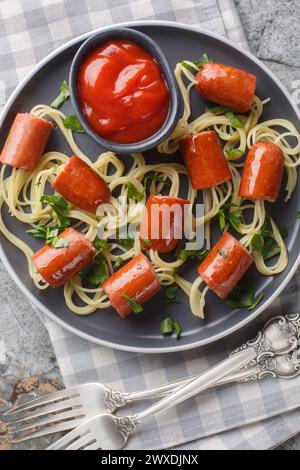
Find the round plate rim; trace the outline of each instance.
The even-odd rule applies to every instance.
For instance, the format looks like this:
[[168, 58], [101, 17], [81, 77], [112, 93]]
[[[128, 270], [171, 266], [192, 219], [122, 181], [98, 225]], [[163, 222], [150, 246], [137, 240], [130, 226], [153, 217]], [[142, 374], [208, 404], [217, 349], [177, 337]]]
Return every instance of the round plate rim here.
[[[0, 258], [9, 274], [20, 289], [38, 311], [68, 331], [86, 340], [98, 345], [129, 352], [156, 354], [176, 352], [195, 349], [215, 342], [232, 334], [253, 321], [272, 303], [283, 290], [295, 273], [300, 263], [300, 252], [294, 263], [284, 280], [265, 303], [244, 320], [228, 329], [209, 338], [180, 346], [180, 342], [175, 346], [161, 348], [141, 347], [129, 346], [108, 341], [95, 337], [83, 332], [76, 328], [69, 325], [63, 320], [57, 317], [52, 311], [42, 304], [34, 294], [30, 292], [20, 279], [8, 260], [0, 241]], [[203, 34], [207, 36], [220, 41], [234, 48], [253, 61], [268, 74], [284, 94], [300, 120], [300, 112], [297, 106], [293, 102], [291, 97], [280, 81], [273, 73], [273, 72], [251, 53], [243, 48], [236, 45], [229, 39], [200, 27], [189, 25], [179, 22], [160, 20], [142, 20], [119, 23], [113, 26], [118, 27], [159, 26], [181, 29]], [[1, 113], [0, 120], [0, 129], [11, 105], [23, 88], [48, 61], [62, 53], [68, 48], [85, 39], [97, 32], [110, 28], [111, 26], [94, 29], [93, 30], [76, 37], [54, 50], [37, 64], [33, 68], [31, 72], [22, 80], [10, 96]]]

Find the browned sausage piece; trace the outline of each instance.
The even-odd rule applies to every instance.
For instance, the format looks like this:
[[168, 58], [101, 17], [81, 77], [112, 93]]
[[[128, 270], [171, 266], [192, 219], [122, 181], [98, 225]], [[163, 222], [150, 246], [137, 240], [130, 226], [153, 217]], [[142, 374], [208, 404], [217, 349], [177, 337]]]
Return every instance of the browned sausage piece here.
[[253, 259], [247, 249], [229, 233], [225, 232], [217, 243], [208, 255], [202, 262], [198, 268], [199, 274], [211, 290], [213, 290], [220, 298], [225, 299], [235, 287], [252, 263]]
[[215, 131], [204, 131], [197, 134], [188, 136], [180, 141], [180, 147], [187, 170], [192, 183], [193, 188], [198, 190], [213, 187], [223, 183], [231, 179], [231, 174], [228, 163], [225, 157], [217, 135]]
[[77, 156], [73, 156], [61, 167], [52, 185], [53, 188], [67, 200], [79, 208], [89, 212], [96, 212], [98, 206], [102, 203], [108, 202], [110, 198], [110, 191], [106, 183], [103, 178], [94, 172], [92, 168], [79, 158]]
[[239, 112], [244, 113], [250, 109], [254, 97], [256, 86], [256, 77], [252, 74], [234, 67], [214, 62], [203, 65], [197, 75], [197, 91], [207, 100], [232, 109]]
[[54, 288], [62, 286], [65, 282], [71, 278], [77, 273], [84, 269], [92, 262], [96, 249], [80, 232], [72, 228], [69, 228], [60, 234], [60, 238], [67, 240], [69, 246], [61, 248], [56, 248], [51, 245], [46, 245], [33, 255], [33, 264], [44, 280]]
[[242, 198], [264, 200], [274, 202], [278, 197], [281, 185], [284, 167], [284, 156], [282, 150], [275, 144], [270, 142], [262, 141], [256, 144], [250, 149], [245, 162], [240, 185], [239, 194]]
[[16, 116], [0, 156], [0, 162], [16, 168], [32, 171], [36, 168], [44, 151], [53, 127], [52, 123], [46, 120], [28, 113], [19, 113]]

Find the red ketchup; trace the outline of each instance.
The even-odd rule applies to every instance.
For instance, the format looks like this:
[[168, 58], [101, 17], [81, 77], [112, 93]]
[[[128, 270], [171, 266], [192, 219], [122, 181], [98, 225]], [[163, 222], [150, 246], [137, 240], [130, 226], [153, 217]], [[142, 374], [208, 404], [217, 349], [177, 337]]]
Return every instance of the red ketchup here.
[[91, 53], [81, 67], [78, 78], [78, 92], [81, 105], [87, 121], [92, 129], [101, 137], [114, 142], [123, 144], [139, 142], [155, 134], [163, 125], [167, 117], [169, 106], [169, 92], [159, 67], [152, 56], [135, 43], [125, 40], [108, 41]]

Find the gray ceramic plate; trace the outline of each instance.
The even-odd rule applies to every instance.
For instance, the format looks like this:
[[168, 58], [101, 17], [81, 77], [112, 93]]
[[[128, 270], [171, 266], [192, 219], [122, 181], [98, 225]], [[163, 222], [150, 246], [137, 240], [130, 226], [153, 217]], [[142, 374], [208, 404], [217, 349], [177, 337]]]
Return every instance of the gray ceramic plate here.
[[[277, 297], [291, 278], [299, 263], [299, 223], [295, 218], [296, 211], [300, 209], [300, 184], [288, 204], [283, 203], [283, 192], [276, 205], [269, 205], [268, 208], [280, 226], [291, 225], [287, 243], [289, 254], [289, 264], [285, 272], [274, 278], [264, 278], [256, 273], [254, 266], [247, 275], [247, 279], [256, 284], [259, 291], [264, 291], [264, 299], [255, 311], [239, 310], [232, 310], [211, 292], [207, 295], [206, 321], [202, 321], [192, 316], [188, 304], [188, 300], [183, 294], [178, 296], [182, 303], [166, 305], [159, 294], [145, 306], [145, 312], [140, 315], [134, 315], [122, 321], [113, 309], [97, 312], [89, 317], [80, 317], [75, 315], [66, 308], [62, 291], [50, 289], [40, 292], [34, 286], [28, 274], [25, 257], [1, 235], [1, 257], [7, 269], [15, 281], [33, 304], [46, 315], [75, 334], [102, 345], [129, 351], [159, 353], [191, 349], [217, 340], [241, 328], [255, 318]], [[257, 94], [262, 98], [271, 97], [271, 103], [265, 109], [262, 120], [278, 117], [289, 119], [297, 126], [299, 121], [299, 113], [286, 92], [269, 70], [252, 55], [238, 48], [225, 39], [199, 29], [168, 22], [140, 22], [121, 25], [136, 28], [156, 40], [166, 55], [172, 67], [183, 59], [197, 59], [205, 52], [215, 60], [245, 69], [257, 76]], [[76, 51], [89, 33], [68, 43], [43, 60], [21, 84], [10, 98], [1, 116], [0, 149], [16, 113], [30, 110], [35, 104], [42, 103], [48, 104], [56, 95], [61, 81], [68, 78], [70, 65]], [[164, 338], [160, 335], [159, 328], [160, 321], [168, 315], [181, 324], [183, 331], [181, 340], [177, 342], [173, 337]], [[4, 219], [10, 230], [16, 233], [36, 250], [41, 246], [40, 242], [25, 234], [25, 227], [4, 212]], [[93, 160], [102, 151], [87, 135], [79, 135], [76, 139], [79, 145]], [[54, 131], [48, 149], [56, 149], [70, 155], [70, 150], [58, 131]], [[192, 94], [192, 105], [194, 116], [201, 114], [206, 104], [197, 94]], [[152, 151], [146, 154], [147, 161], [151, 162], [180, 160], [179, 155], [165, 158]], [[185, 269], [185, 274], [190, 280], [196, 276], [196, 264], [190, 263]], [[66, 103], [61, 110], [67, 113], [72, 111], [70, 103]], [[213, 234], [216, 241], [220, 233], [216, 224]]]

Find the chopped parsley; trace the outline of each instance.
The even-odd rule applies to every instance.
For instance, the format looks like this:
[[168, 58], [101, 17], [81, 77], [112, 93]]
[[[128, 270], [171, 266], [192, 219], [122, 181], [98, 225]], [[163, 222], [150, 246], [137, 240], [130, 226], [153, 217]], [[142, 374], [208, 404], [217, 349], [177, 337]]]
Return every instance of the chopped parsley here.
[[41, 198], [41, 202], [46, 203], [50, 206], [55, 213], [59, 221], [61, 229], [62, 228], [66, 228], [70, 225], [69, 212], [68, 202], [63, 198], [61, 196], [53, 195], [42, 195]]
[[[204, 53], [201, 59], [193, 61], [192, 63], [199, 69], [204, 65], [210, 63], [214, 61], [210, 58], [208, 56], [206, 53]], [[189, 69], [190, 67], [189, 63], [185, 60], [180, 63], [186, 68]]]
[[44, 239], [47, 245], [51, 245], [56, 248], [68, 247], [70, 242], [64, 238], [58, 235], [63, 231], [62, 227], [56, 226], [48, 226], [49, 221], [43, 221], [26, 232], [36, 238]]
[[229, 110], [225, 112], [225, 115], [229, 121], [232, 128], [236, 129], [239, 128], [244, 128], [244, 125], [237, 116], [237, 115], [233, 113], [234, 112]]
[[220, 106], [215, 106], [217, 107], [210, 108], [206, 107], [206, 112], [209, 112], [215, 115], [220, 115], [224, 114], [226, 116], [230, 123], [231, 129], [232, 127], [232, 133], [236, 132], [233, 129], [240, 128], [244, 128], [244, 125], [235, 113], [230, 109], [226, 107]]
[[66, 80], [64, 80], [61, 84], [60, 88], [60, 92], [59, 94], [51, 104], [51, 107], [57, 109], [70, 97], [70, 91], [69, 86]]
[[144, 179], [143, 184], [146, 189], [148, 182], [152, 182], [163, 183], [166, 185], [170, 185], [170, 183], [168, 180], [164, 180], [162, 176], [161, 176], [156, 173], [155, 174], [149, 175], [147, 175]]
[[178, 259], [185, 261], [186, 261], [189, 259], [197, 259], [202, 260], [208, 255], [209, 251], [210, 250], [203, 249], [205, 250], [193, 250], [181, 249], [178, 254]]
[[238, 158], [242, 156], [244, 152], [236, 148], [230, 147], [226, 149], [226, 155], [229, 157], [234, 158]]
[[[238, 230], [238, 227], [241, 223], [242, 219], [242, 211], [237, 205], [230, 203], [226, 204], [224, 204], [220, 209], [218, 215], [220, 228], [223, 232], [225, 228], [228, 222], [235, 230]], [[233, 208], [236, 207], [236, 209], [232, 210], [231, 209]]]
[[[258, 233], [254, 235], [251, 242], [251, 246], [253, 250], [261, 253], [263, 257], [264, 261], [266, 261], [279, 254], [281, 251], [280, 247], [274, 238], [272, 231], [268, 227], [268, 222], [266, 222]], [[289, 225], [279, 229], [280, 233], [283, 238], [287, 238], [289, 231]]]
[[95, 242], [95, 246], [98, 251], [103, 250], [101, 249], [106, 250], [110, 249], [111, 245], [109, 244], [107, 240], [97, 239]]
[[228, 298], [227, 303], [229, 306], [236, 309], [241, 308], [246, 308], [249, 310], [253, 310], [260, 303], [264, 296], [263, 292], [256, 296], [256, 286], [243, 282], [237, 284], [237, 285]]
[[[125, 238], [120, 238], [120, 233], [117, 234], [117, 243], [126, 249], [127, 251], [133, 248], [134, 244], [134, 240], [127, 231], [127, 237]], [[124, 235], [122, 232], [122, 236]]]
[[52, 243], [51, 243], [54, 248], [65, 248], [69, 246], [69, 241], [66, 239], [62, 237], [55, 237], [52, 241]]
[[122, 265], [123, 261], [122, 257], [119, 256], [116, 260], [114, 264], [114, 268], [118, 268]]
[[63, 120], [63, 124], [66, 129], [70, 129], [73, 132], [79, 133], [83, 133], [85, 132], [77, 116], [75, 115], [70, 115]]
[[165, 292], [165, 296], [164, 301], [166, 303], [178, 303], [180, 302], [175, 299], [178, 288], [179, 287], [175, 284], [173, 284], [167, 288]]
[[108, 277], [108, 274], [106, 266], [105, 259], [102, 253], [98, 252], [94, 257], [93, 262], [84, 270], [80, 273], [81, 278], [87, 281], [91, 284], [95, 285], [99, 285], [103, 283]]
[[128, 198], [136, 201], [139, 202], [143, 199], [144, 193], [137, 190], [135, 186], [130, 182], [127, 183], [128, 193], [127, 191]]
[[225, 250], [221, 248], [221, 249], [218, 250], [219, 255], [223, 257], [223, 258], [227, 258], [227, 254]]
[[174, 332], [178, 341], [180, 338], [181, 333], [182, 329], [179, 323], [175, 322], [170, 318], [167, 318], [160, 322], [160, 331], [163, 336], [171, 336]]
[[122, 297], [127, 301], [131, 308], [133, 312], [137, 314], [143, 311], [144, 310], [142, 306], [139, 304], [132, 298], [128, 295], [126, 294], [122, 294]]

